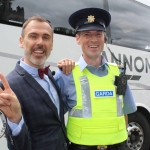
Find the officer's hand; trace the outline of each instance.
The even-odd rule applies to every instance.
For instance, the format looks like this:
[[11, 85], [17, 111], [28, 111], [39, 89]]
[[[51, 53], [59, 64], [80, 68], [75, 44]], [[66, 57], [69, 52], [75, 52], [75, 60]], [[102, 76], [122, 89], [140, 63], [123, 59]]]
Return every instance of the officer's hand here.
[[71, 73], [71, 72], [75, 65], [75, 62], [73, 60], [69, 59], [63, 59], [59, 61], [57, 65], [59, 69], [60, 68], [63, 72], [64, 74], [68, 74]]
[[0, 109], [11, 122], [18, 124], [20, 122], [22, 115], [21, 111], [21, 107], [16, 95], [15, 94], [10, 87], [6, 79], [3, 75], [3, 74], [0, 73], [0, 78], [4, 87], [4, 89], [3, 91], [0, 87]]

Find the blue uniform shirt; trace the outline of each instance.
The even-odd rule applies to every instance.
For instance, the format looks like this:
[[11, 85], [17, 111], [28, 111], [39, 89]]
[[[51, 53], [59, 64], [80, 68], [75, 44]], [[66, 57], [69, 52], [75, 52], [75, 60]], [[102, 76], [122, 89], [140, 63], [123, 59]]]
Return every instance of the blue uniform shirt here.
[[[62, 74], [64, 73], [60, 70], [58, 70], [55, 75], [54, 77], [58, 84], [60, 88], [62, 96], [63, 99], [66, 107], [66, 109], [70, 111], [76, 104], [76, 94], [75, 85], [72, 73], [68, 75]], [[108, 65], [105, 58], [102, 55], [102, 65], [97, 68], [94, 67], [87, 64], [84, 60], [82, 56], [81, 56], [78, 62], [81, 71], [83, 71], [85, 67], [86, 68], [92, 73], [95, 75], [100, 76], [100, 77], [103, 76], [107, 75], [108, 71]], [[127, 89], [124, 98], [123, 97], [124, 102], [124, 106], [123, 110], [124, 114], [128, 114], [132, 113], [136, 111], [136, 108], [134, 100], [131, 92], [129, 88], [129, 86], [127, 86]]]

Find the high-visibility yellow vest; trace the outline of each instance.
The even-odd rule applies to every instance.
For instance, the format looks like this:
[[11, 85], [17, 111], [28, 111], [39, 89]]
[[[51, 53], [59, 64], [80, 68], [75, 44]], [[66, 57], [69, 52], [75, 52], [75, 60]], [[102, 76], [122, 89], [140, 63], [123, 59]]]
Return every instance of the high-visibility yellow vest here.
[[122, 96], [116, 96], [116, 88], [114, 85], [114, 76], [119, 75], [119, 71], [117, 66], [113, 64], [109, 64], [108, 75], [101, 77], [99, 77], [89, 72], [86, 68], [81, 72], [79, 67], [77, 64], [73, 70], [73, 76], [76, 88], [77, 105], [69, 112], [67, 127], [67, 133], [68, 139], [72, 142], [77, 144], [88, 145], [110, 145], [123, 142], [127, 139], [127, 135], [125, 119], [123, 113], [123, 101]]

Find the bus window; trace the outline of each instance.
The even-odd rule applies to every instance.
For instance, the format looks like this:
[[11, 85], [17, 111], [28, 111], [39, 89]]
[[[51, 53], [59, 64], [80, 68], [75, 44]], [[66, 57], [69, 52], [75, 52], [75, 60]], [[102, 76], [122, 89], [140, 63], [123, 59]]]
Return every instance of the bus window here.
[[112, 0], [108, 0], [109, 10], [112, 16], [112, 20], [110, 25], [111, 33], [111, 37], [109, 37], [109, 43], [112, 44], [127, 47], [142, 50], [146, 51], [150, 51], [150, 21], [149, 17], [150, 11], [150, 7], [146, 5], [136, 2], [138, 1], [132, 0], [115, 0], [115, 4]]
[[[93, 2], [89, 0], [87, 1], [76, 0], [75, 2], [66, 0], [62, 2], [61, 0], [53, 0], [47, 1], [49, 0], [45, 0], [39, 1], [37, 4], [37, 1], [23, 0], [25, 1], [19, 0], [4, 0], [6, 1], [0, 0], [0, 22], [18, 26], [22, 26], [22, 24], [26, 18], [28, 18], [34, 15], [39, 15], [45, 18], [51, 22], [55, 33], [59, 33], [60, 34], [74, 36], [74, 32], [71, 28], [68, 22], [68, 18], [71, 13], [79, 9], [87, 7], [99, 7], [104, 8], [104, 1], [106, 0], [100, 0], [102, 1], [96, 0], [95, 0], [94, 4]], [[66, 8], [67, 6], [67, 10]]]

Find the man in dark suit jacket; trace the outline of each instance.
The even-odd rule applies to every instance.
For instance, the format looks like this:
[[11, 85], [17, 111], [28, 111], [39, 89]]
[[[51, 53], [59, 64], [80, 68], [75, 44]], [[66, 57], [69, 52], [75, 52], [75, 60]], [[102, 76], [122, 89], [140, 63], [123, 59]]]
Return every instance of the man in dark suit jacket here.
[[[48, 58], [52, 49], [53, 43], [53, 33], [52, 28], [50, 23], [43, 18], [38, 16], [35, 16], [28, 19], [23, 25], [22, 34], [20, 38], [20, 47], [24, 49], [24, 57], [19, 61], [18, 61], [14, 70], [8, 74], [7, 79], [9, 85], [4, 82], [4, 79], [2, 80], [4, 92], [0, 96], [0, 110], [2, 110], [7, 117], [8, 121], [7, 129], [6, 133], [8, 144], [8, 148], [11, 150], [68, 150], [68, 141], [66, 137], [64, 121], [63, 103], [62, 102], [61, 97], [58, 86], [53, 77], [51, 71], [47, 68], [45, 73], [40, 78], [37, 72], [45, 72], [38, 69], [44, 68], [46, 59]], [[1, 74], [0, 78], [4, 78]], [[46, 75], [47, 70], [48, 74]], [[11, 90], [9, 87], [10, 84]]]

